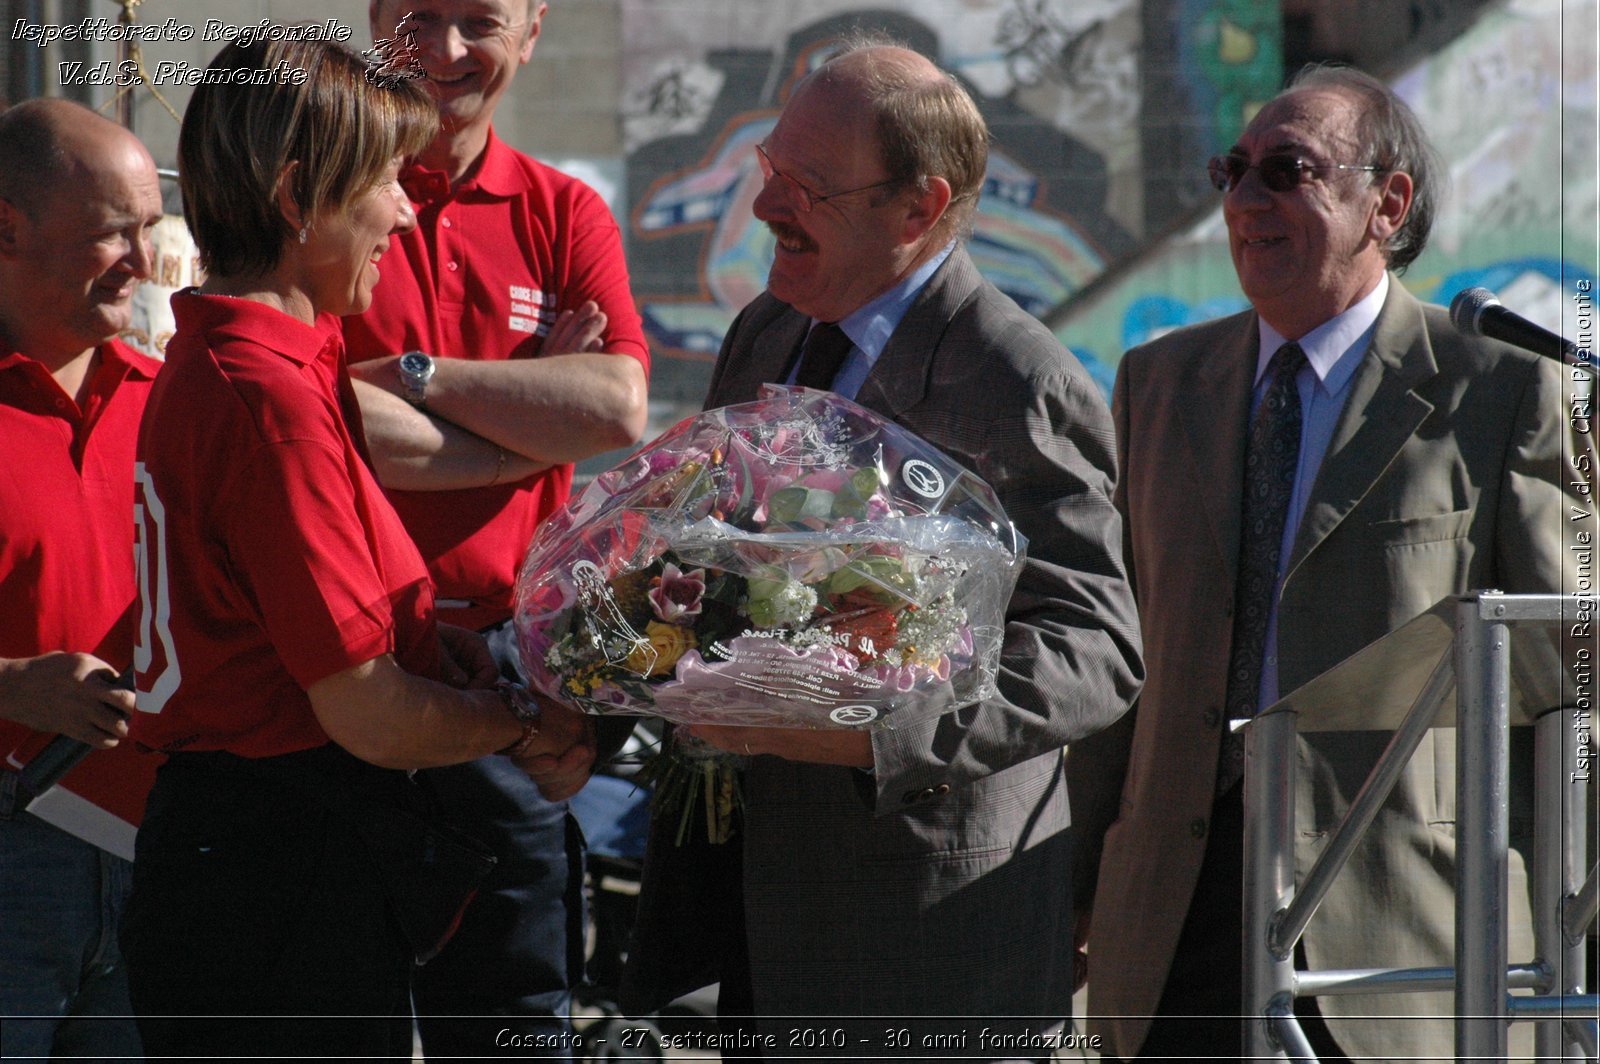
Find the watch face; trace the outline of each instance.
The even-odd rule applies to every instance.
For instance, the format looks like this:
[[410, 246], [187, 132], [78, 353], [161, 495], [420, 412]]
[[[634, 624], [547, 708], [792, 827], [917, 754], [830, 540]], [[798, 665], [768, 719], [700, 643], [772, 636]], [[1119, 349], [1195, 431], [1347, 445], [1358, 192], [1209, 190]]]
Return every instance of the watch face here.
[[430, 375], [433, 368], [432, 359], [424, 353], [414, 351], [403, 354], [400, 358], [398, 363], [400, 371], [406, 375], [425, 379]]

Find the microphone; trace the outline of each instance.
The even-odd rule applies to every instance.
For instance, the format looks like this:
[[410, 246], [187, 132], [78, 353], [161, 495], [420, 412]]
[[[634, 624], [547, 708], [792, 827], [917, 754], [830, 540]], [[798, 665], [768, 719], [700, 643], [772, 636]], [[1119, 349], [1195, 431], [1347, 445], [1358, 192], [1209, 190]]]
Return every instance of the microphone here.
[[[65, 735], [57, 735], [19, 771], [18, 788], [20, 792], [18, 806], [22, 808], [54, 785], [94, 749], [89, 744]], [[113, 686], [132, 690], [134, 683], [133, 669], [131, 665], [122, 675], [112, 677], [108, 670], [103, 674]]]
[[93, 748], [88, 744], [65, 735], [57, 735], [20, 770], [18, 784], [22, 807], [51, 787], [90, 753]]
[[1450, 306], [1450, 320], [1462, 333], [1499, 340], [1525, 350], [1567, 362], [1584, 363], [1577, 345], [1504, 307], [1492, 292], [1482, 287], [1463, 289], [1456, 295]]

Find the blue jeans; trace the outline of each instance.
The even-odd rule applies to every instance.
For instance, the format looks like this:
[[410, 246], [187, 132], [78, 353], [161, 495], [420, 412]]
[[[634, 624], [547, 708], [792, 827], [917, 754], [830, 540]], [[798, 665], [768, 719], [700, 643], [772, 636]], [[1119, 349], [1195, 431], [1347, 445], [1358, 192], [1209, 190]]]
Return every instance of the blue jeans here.
[[141, 1047], [128, 996], [127, 976], [116, 938], [131, 879], [131, 864], [25, 813], [0, 822], [0, 1016], [0, 1054], [8, 1059], [71, 1056], [104, 1059], [140, 1057]]
[[[413, 997], [424, 1054], [430, 1059], [494, 1054], [497, 1034], [504, 1029], [521, 1036], [544, 1036], [545, 1051], [529, 1054], [549, 1059], [570, 1060], [563, 1036], [570, 1036], [571, 987], [582, 975], [584, 931], [582, 834], [565, 804], [545, 801], [525, 773], [502, 757], [490, 756], [465, 764], [424, 771], [448, 822], [492, 847], [499, 861], [466, 911], [455, 935], [440, 953], [412, 974]], [[483, 632], [506, 677], [522, 679], [511, 622]]]

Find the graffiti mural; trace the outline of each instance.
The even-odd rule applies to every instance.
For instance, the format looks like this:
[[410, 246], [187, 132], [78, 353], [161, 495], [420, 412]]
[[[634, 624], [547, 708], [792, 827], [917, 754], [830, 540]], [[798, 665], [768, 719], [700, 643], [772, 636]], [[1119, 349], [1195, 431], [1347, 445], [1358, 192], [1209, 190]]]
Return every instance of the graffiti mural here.
[[1144, 92], [1140, 117], [1144, 234], [1157, 238], [1211, 201], [1212, 190], [1204, 172], [1205, 159], [1231, 145], [1257, 108], [1280, 88], [1283, 78], [1283, 24], [1278, 5], [1246, 0], [1145, 0], [1145, 33], [1142, 53]]
[[[1483, 286], [1497, 292], [1506, 305], [1552, 329], [1572, 332], [1570, 296], [1579, 280], [1595, 281], [1598, 254], [1595, 206], [1600, 193], [1596, 185], [1596, 0], [1515, 0], [1481, 19], [1473, 28], [1394, 79], [1395, 88], [1417, 112], [1444, 159], [1453, 187], [1435, 223], [1431, 244], [1402, 280], [1422, 299], [1446, 305], [1462, 287]], [[1069, 301], [1045, 320], [1109, 388], [1121, 351], [1172, 329], [1246, 308], [1234, 276], [1219, 207], [1118, 267], [1089, 294]], [[1587, 33], [1570, 32], [1578, 24], [1589, 27]]]
[[886, 3], [872, 9], [825, 3], [730, 3], [698, 5], [693, 25], [673, 24], [665, 39], [647, 32], [662, 21], [648, 4], [625, 4], [624, 26], [644, 44], [629, 54], [624, 135], [628, 150], [630, 266], [642, 315], [657, 355], [653, 394], [689, 402], [703, 394], [708, 367], [735, 312], [763, 290], [774, 241], [750, 213], [761, 179], [752, 148], [769, 134], [793, 83], [831, 54], [839, 36], [855, 28], [880, 29], [934, 57], [967, 84], [993, 133], [990, 163], [969, 246], [983, 273], [1031, 312], [1043, 316], [1137, 246], [1135, 235], [1114, 212], [1112, 170], [1135, 160], [1137, 132], [1137, 0]]

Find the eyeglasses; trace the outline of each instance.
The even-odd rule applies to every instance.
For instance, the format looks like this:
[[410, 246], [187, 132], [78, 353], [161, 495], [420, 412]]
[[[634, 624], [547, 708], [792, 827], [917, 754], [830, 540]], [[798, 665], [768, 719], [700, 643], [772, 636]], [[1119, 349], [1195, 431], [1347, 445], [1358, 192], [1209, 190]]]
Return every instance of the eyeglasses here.
[[1274, 192], [1290, 192], [1319, 171], [1334, 170], [1369, 172], [1382, 172], [1387, 168], [1376, 166], [1359, 166], [1329, 163], [1323, 164], [1314, 163], [1290, 154], [1278, 153], [1265, 155], [1256, 164], [1247, 163], [1243, 156], [1232, 154], [1216, 156], [1209, 160], [1207, 167], [1211, 182], [1218, 191], [1226, 192], [1234, 189], [1250, 169], [1258, 169], [1263, 186]]
[[763, 145], [757, 144], [755, 148], [764, 182], [769, 183], [776, 177], [785, 183], [795, 195], [801, 213], [809, 213], [819, 204], [835, 198], [899, 183], [900, 178], [890, 178], [865, 186], [824, 194], [817, 193], [795, 178], [775, 168]]

